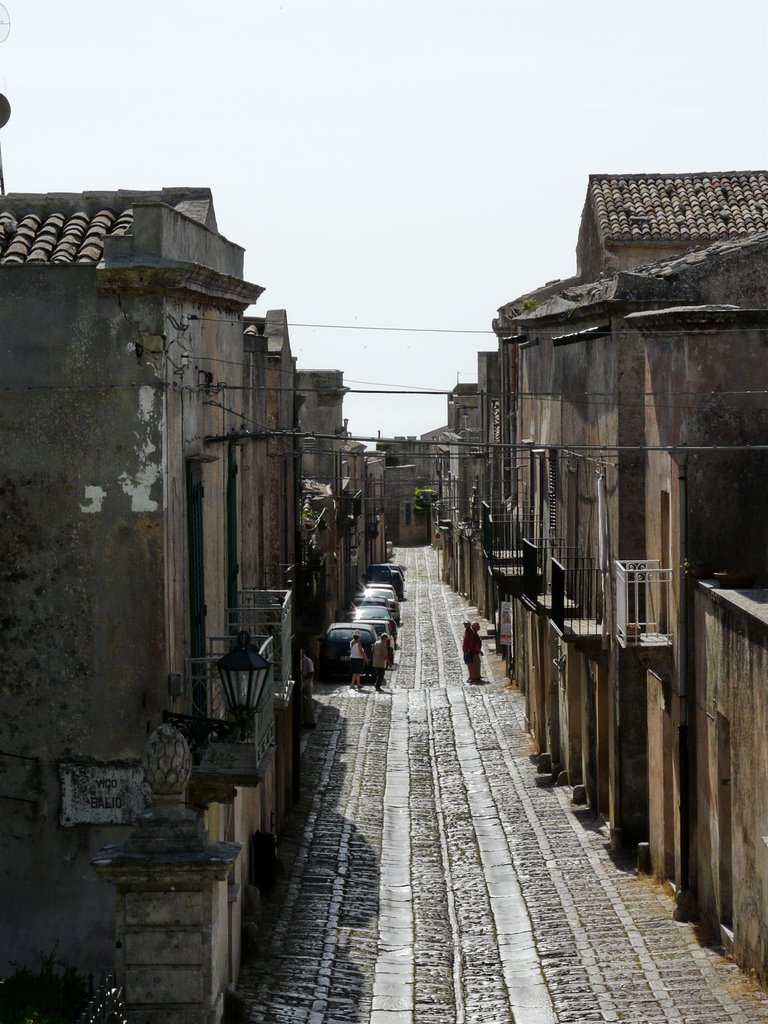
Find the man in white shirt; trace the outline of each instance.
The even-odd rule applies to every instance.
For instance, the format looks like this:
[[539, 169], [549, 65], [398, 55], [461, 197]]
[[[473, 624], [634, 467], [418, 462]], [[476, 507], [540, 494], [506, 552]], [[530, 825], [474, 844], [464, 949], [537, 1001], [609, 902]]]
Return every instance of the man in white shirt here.
[[383, 634], [378, 637], [378, 638], [372, 649], [372, 656], [371, 658], [375, 688], [377, 692], [381, 691], [388, 662], [388, 645]]

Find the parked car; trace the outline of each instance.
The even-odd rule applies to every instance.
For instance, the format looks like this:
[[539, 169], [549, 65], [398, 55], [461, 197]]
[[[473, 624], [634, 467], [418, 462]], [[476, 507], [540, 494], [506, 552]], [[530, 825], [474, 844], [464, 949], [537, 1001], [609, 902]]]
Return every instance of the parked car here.
[[398, 625], [400, 621], [400, 606], [394, 589], [391, 585], [383, 584], [371, 584], [365, 588], [355, 600], [356, 605], [361, 598], [377, 600], [381, 598], [386, 598], [386, 603], [393, 615]]
[[400, 601], [406, 600], [406, 570], [400, 565], [390, 565], [389, 568], [392, 574], [392, 584]]
[[387, 610], [391, 617], [395, 619], [393, 608], [385, 595], [381, 594], [368, 597], [361, 595], [354, 599], [353, 606], [354, 610], [370, 607], [382, 607]]
[[404, 599], [404, 578], [399, 568], [385, 563], [373, 563], [368, 565], [365, 578], [367, 583], [385, 583], [393, 586], [400, 601]]
[[396, 635], [391, 621], [383, 618], [379, 619], [364, 619], [354, 620], [361, 625], [368, 625], [373, 626], [378, 636], [380, 636], [385, 632], [390, 638], [391, 643], [393, 650], [396, 646]]
[[[319, 679], [351, 679], [349, 649], [354, 633], [359, 632], [362, 645], [369, 659], [373, 645], [377, 638], [376, 630], [372, 624], [360, 622], [335, 622], [329, 625], [320, 641], [318, 664]], [[370, 675], [370, 665], [366, 665], [366, 675]]]
[[363, 621], [384, 620], [390, 622], [395, 640], [397, 636], [397, 625], [390, 611], [385, 605], [368, 603], [356, 608], [353, 614], [353, 621]]

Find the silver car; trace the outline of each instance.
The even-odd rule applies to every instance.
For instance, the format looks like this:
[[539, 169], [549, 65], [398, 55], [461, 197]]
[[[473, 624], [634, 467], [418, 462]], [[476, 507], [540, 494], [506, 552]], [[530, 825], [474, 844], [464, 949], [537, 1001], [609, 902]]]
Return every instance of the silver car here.
[[380, 601], [382, 597], [386, 597], [386, 603], [396, 622], [400, 624], [400, 605], [393, 587], [386, 584], [368, 584], [355, 603], [357, 604], [359, 600], [366, 599]]

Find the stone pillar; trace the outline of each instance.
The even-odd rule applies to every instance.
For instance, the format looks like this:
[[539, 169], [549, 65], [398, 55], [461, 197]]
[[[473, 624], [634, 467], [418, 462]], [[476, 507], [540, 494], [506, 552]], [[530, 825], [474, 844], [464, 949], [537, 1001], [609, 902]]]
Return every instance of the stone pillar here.
[[123, 988], [130, 1024], [218, 1024], [222, 1016], [224, 993], [229, 981], [227, 877], [240, 851], [240, 843], [210, 843], [199, 815], [185, 808], [182, 801], [191, 770], [190, 752], [182, 735], [171, 725], [162, 725], [150, 735], [144, 757], [145, 779], [152, 791], [153, 807], [139, 818], [130, 837], [124, 844], [105, 846], [91, 862], [99, 877], [117, 886], [115, 975]]

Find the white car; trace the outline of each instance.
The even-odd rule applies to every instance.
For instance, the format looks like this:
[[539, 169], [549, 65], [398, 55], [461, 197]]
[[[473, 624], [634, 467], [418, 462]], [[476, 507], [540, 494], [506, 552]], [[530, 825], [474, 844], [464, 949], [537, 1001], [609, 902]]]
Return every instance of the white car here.
[[368, 584], [360, 596], [360, 598], [379, 600], [386, 597], [386, 602], [396, 622], [400, 624], [400, 605], [393, 587], [386, 584]]

